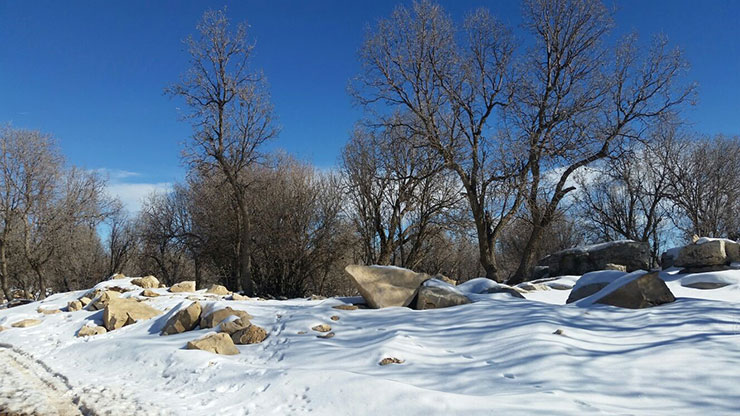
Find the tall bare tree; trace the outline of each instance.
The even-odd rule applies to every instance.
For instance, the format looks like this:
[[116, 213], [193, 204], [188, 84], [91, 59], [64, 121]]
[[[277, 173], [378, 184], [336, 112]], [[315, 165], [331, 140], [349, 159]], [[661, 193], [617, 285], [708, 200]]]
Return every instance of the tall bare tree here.
[[568, 181], [577, 170], [619, 152], [622, 145], [640, 137], [646, 126], [673, 110], [691, 94], [694, 88], [677, 82], [687, 66], [678, 49], [671, 49], [664, 38], [657, 38], [651, 47], [638, 46], [636, 36], [628, 36], [613, 49], [604, 45], [612, 20], [608, 11], [599, 0], [527, 0], [524, 4], [524, 25], [533, 34], [535, 42], [520, 66], [512, 103], [507, 109], [515, 149], [520, 149], [527, 169], [525, 200], [532, 222], [531, 232], [517, 271], [510, 282], [517, 283], [527, 278], [536, 260], [535, 256], [547, 226], [552, 222], [564, 197], [576, 188]]
[[414, 121], [406, 124], [444, 164], [457, 175], [464, 191], [476, 229], [480, 260], [488, 278], [501, 280], [496, 261], [496, 242], [506, 224], [518, 210], [522, 202], [521, 193], [516, 191], [518, 181], [514, 180], [521, 171], [519, 164], [502, 144], [496, 131], [496, 110], [506, 105], [509, 99], [506, 94], [514, 45], [510, 32], [483, 8], [468, 16], [459, 35], [450, 17], [437, 5], [424, 1], [413, 4], [412, 10], [399, 5], [389, 19], [384, 19], [369, 33], [359, 55], [364, 69], [353, 85], [353, 94], [361, 104], [387, 124], [394, 125], [397, 120], [388, 116], [387, 107], [408, 112]]
[[254, 293], [254, 286], [251, 276], [251, 250], [253, 238], [250, 220], [250, 208], [247, 202], [250, 183], [245, 177], [246, 170], [258, 160], [260, 145], [277, 135], [278, 129], [274, 121], [273, 111], [263, 74], [250, 70], [249, 60], [254, 46], [247, 41], [246, 24], [242, 23], [232, 30], [224, 10], [206, 12], [197, 27], [198, 38], [189, 37], [185, 42], [189, 50], [191, 67], [179, 83], [165, 90], [170, 94], [184, 98], [189, 108], [187, 116], [193, 123], [194, 133], [185, 152], [185, 159], [193, 168], [207, 173], [218, 169], [228, 183], [238, 217], [239, 241], [239, 262], [237, 270], [242, 290], [250, 294]]

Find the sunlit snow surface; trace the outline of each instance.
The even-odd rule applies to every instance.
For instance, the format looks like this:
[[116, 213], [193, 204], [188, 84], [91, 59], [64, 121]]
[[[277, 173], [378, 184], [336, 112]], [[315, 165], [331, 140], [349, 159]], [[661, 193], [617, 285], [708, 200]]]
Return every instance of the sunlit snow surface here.
[[[43, 302], [0, 311], [0, 325], [5, 327], [24, 318], [42, 318], [42, 325], [23, 329], [13, 328], [0, 332], [0, 343], [9, 344], [46, 364], [51, 371], [65, 376], [75, 390], [120, 392], [121, 400], [100, 403], [97, 413], [125, 414], [133, 402], [152, 414], [199, 415], [275, 415], [298, 414], [338, 415], [641, 414], [739, 414], [740, 403], [740, 270], [702, 274], [705, 278], [732, 284], [719, 289], [703, 290], [681, 287], [682, 278], [698, 279], [697, 275], [677, 276], [675, 270], [662, 274], [678, 300], [674, 303], [640, 311], [603, 306], [563, 305], [570, 290], [547, 290], [525, 293], [526, 300], [503, 294], [470, 295], [475, 303], [444, 309], [416, 311], [405, 308], [343, 311], [331, 307], [360, 298], [275, 301], [218, 301], [199, 292], [203, 305], [247, 310], [270, 335], [262, 344], [239, 346], [240, 355], [226, 356], [184, 349], [186, 343], [213, 330], [199, 330], [171, 336], [158, 336], [165, 322], [179, 308], [189, 305], [188, 294], [170, 294], [158, 288], [163, 296], [145, 301], [167, 313], [106, 334], [83, 339], [75, 337], [76, 331], [89, 321], [101, 322], [103, 312], [83, 311], [42, 316], [35, 309], [65, 306], [84, 292], [57, 294]], [[336, 336], [321, 340], [310, 327], [323, 323], [331, 325]], [[377, 365], [386, 356], [405, 360], [403, 364]], [[462, 291], [485, 288], [485, 281], [461, 287]], [[122, 279], [100, 285], [130, 286], [129, 279]], [[573, 284], [576, 278], [565, 277], [558, 282]], [[2, 379], [0, 391], [13, 381]]]

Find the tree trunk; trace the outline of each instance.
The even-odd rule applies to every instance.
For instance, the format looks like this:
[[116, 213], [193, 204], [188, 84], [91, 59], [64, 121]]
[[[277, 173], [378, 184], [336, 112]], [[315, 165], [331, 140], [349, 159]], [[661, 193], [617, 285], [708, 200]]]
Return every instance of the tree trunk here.
[[248, 296], [255, 296], [254, 283], [252, 279], [251, 266], [251, 231], [247, 214], [246, 209], [241, 208], [243, 220], [241, 226], [241, 243], [239, 247], [239, 271], [240, 285], [243, 292]]
[[8, 274], [6, 248], [5, 244], [2, 242], [0, 242], [0, 279], [0, 285], [1, 283], [3, 293], [7, 301], [11, 301], [11, 296], [10, 291], [8, 285]]
[[544, 226], [540, 224], [535, 224], [533, 227], [519, 263], [518, 267], [512, 278], [507, 281], [507, 284], [512, 285], [518, 284], [526, 281], [531, 274], [537, 260], [537, 255], [541, 240], [544, 234]]
[[45, 281], [41, 272], [39, 268], [37, 267], [33, 267], [33, 269], [37, 276], [38, 280], [39, 291], [39, 295], [38, 299], [40, 300], [45, 298], [46, 296], [46, 286]]

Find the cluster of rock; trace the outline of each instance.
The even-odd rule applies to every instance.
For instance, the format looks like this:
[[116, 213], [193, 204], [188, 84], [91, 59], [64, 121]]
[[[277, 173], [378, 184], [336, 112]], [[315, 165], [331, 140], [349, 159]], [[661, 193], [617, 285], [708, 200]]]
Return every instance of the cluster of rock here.
[[549, 276], [580, 275], [599, 270], [618, 270], [626, 272], [632, 272], [638, 270], [649, 270], [650, 264], [650, 247], [648, 243], [629, 240], [622, 240], [564, 250], [551, 254], [540, 260], [531, 277], [533, 280]]
[[729, 269], [731, 264], [735, 262], [740, 262], [740, 244], [734, 241], [725, 239], [718, 239], [700, 238], [696, 237], [693, 243], [679, 248], [670, 250], [664, 253], [661, 257], [661, 268], [678, 267], [683, 269], [679, 273], [698, 273], [703, 272], [725, 270]]
[[439, 279], [423, 273], [417, 273], [407, 269], [389, 266], [373, 266], [349, 265], [345, 269], [352, 282], [370, 307], [375, 308], [394, 307], [392, 306], [411, 307], [417, 309], [430, 309], [447, 307], [465, 304], [471, 301], [454, 286], [451, 279]]

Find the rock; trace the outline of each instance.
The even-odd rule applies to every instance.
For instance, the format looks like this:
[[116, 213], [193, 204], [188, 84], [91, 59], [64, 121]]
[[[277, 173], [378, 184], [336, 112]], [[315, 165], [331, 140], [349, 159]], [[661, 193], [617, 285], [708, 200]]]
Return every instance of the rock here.
[[564, 335], [564, 331], [562, 329], [558, 329], [554, 331], [553, 334], [558, 335]]
[[317, 338], [326, 339], [328, 339], [334, 337], [335, 333], [333, 332], [329, 332], [322, 335], [317, 335]]
[[231, 334], [231, 338], [235, 344], [243, 345], [260, 343], [266, 339], [267, 335], [266, 331], [262, 328], [258, 326], [254, 325], [249, 325], [249, 326]]
[[329, 318], [333, 321], [337, 321], [341, 318], [339, 316], [335, 315], [334, 315]]
[[234, 355], [239, 354], [239, 350], [236, 347], [231, 337], [225, 333], [214, 333], [193, 341], [188, 342], [186, 348], [189, 349], [196, 349], [224, 355]]
[[237, 301], [243, 301], [251, 299], [247, 296], [241, 295], [236, 293], [232, 293], [232, 300]]
[[694, 244], [698, 243], [696, 242], [701, 238], [697, 235], [695, 233], [692, 237], [692, 243]]
[[196, 288], [195, 281], [183, 281], [178, 283], [177, 283], [171, 287], [170, 288], [170, 292], [176, 293], [181, 292], [192, 292], [196, 291]]
[[543, 283], [523, 282], [515, 287], [519, 289], [527, 292], [540, 291], [547, 291], [551, 289], [549, 286]]
[[25, 319], [17, 322], [12, 325], [10, 325], [14, 328], [27, 328], [30, 326], [35, 326], [41, 323], [41, 321], [37, 319]]
[[730, 270], [731, 269], [729, 265], [712, 265], [710, 266], [704, 266], [690, 267], [682, 268], [677, 274], [691, 274], [711, 272]]
[[650, 266], [650, 248], [648, 243], [628, 240], [623, 240], [560, 251], [543, 258], [537, 265], [548, 267], [550, 276], [574, 275], [582, 275], [592, 271], [605, 270], [608, 264], [624, 265], [626, 271], [631, 272], [637, 270], [648, 270]]
[[728, 260], [725, 248], [725, 241], [721, 240], [714, 240], [700, 244], [691, 244], [682, 248], [674, 262], [675, 267], [694, 268], [710, 266], [722, 266], [727, 264]]
[[84, 296], [80, 298], [79, 299], [80, 303], [81, 303], [83, 308], [87, 306], [92, 300], [89, 298]]
[[170, 335], [192, 330], [199, 324], [202, 309], [200, 304], [197, 302], [193, 302], [186, 308], [179, 311], [170, 318], [161, 332], [161, 335]]
[[130, 282], [133, 284], [141, 287], [145, 289], [149, 289], [158, 288], [160, 283], [156, 277], [152, 275], [149, 275], [144, 277], [134, 279]]
[[124, 274], [120, 273], [115, 273], [117, 274], [112, 275], [110, 279], [112, 280], [119, 279], [123, 279], [127, 277]]
[[348, 265], [345, 270], [362, 296], [372, 308], [380, 308], [396, 306], [409, 306], [416, 296], [419, 288], [423, 282], [429, 279], [429, 275], [421, 273], [416, 273], [410, 270], [388, 266], [370, 266]]
[[146, 289], [141, 292], [140, 296], [149, 297], [156, 297], [160, 296], [160, 294], [150, 289]]
[[67, 310], [71, 312], [76, 311], [77, 311], [81, 310], [83, 306], [82, 302], [79, 300], [74, 300], [69, 302], [68, 301]]
[[104, 310], [103, 319], [104, 326], [110, 331], [132, 324], [140, 320], [144, 320], [152, 318], [161, 314], [163, 312], [133, 299], [114, 298], [109, 301]]
[[731, 263], [736, 262], [740, 262], [740, 243], [735, 242], [731, 241], [725, 241], [725, 249], [728, 260]]
[[19, 321], [12, 324], [11, 326], [15, 328], [24, 328], [34, 326], [41, 324], [42, 321], [37, 319], [26, 319]]
[[531, 276], [531, 280], [537, 280], [549, 277], [549, 267], [547, 266], [535, 266], [533, 269]]
[[78, 332], [76, 336], [79, 337], [83, 337], [90, 336], [99, 335], [107, 333], [106, 327], [95, 325], [97, 326], [83, 326]]
[[215, 284], [210, 286], [206, 292], [207, 293], [219, 295], [227, 295], [231, 293], [227, 288], [221, 285], [220, 285]]
[[597, 271], [588, 273], [579, 278], [575, 285], [573, 287], [566, 302], [566, 304], [574, 302], [592, 295], [598, 292], [612, 282], [626, 275], [626, 273], [624, 272], [613, 270], [606, 271]]
[[235, 316], [243, 320], [243, 321], [247, 321], [253, 317], [245, 311], [241, 310], [235, 310], [230, 307], [226, 307], [215, 311], [206, 316], [201, 319], [201, 328], [213, 328], [217, 326], [224, 320], [230, 316]]
[[597, 299], [594, 303], [602, 304], [632, 309], [638, 309], [651, 307], [675, 301], [675, 298], [663, 280], [659, 277], [658, 273], [648, 273], [627, 281], [622, 285]]
[[457, 281], [441, 274], [438, 274], [432, 277], [435, 278], [435, 279], [440, 280], [453, 286], [455, 286], [457, 285]]
[[103, 309], [108, 305], [110, 301], [114, 299], [118, 299], [120, 296], [119, 292], [114, 291], [106, 290], [89, 303], [88, 310], [99, 310]]
[[706, 290], [710, 290], [724, 287], [730, 284], [729, 283], [723, 282], [704, 282], [698, 281], [681, 285], [684, 287]]
[[610, 263], [606, 263], [608, 264], [605, 264], [604, 270], [614, 270], [623, 272], [627, 273], [627, 268], [625, 265]]
[[327, 298], [325, 296], [317, 295], [314, 294], [310, 296], [309, 300], [315, 301], [316, 300], [323, 300]]
[[405, 360], [401, 360], [397, 358], [389, 357], [385, 358], [383, 358], [379, 363], [379, 365], [383, 366], [391, 364], [401, 364], [405, 362]]
[[318, 332], [330, 332], [331, 330], [331, 326], [327, 324], [321, 324], [313, 327], [311, 329]]
[[230, 334], [232, 334], [236, 332], [246, 328], [250, 326], [251, 322], [246, 319], [238, 318], [232, 321], [225, 320], [221, 322], [218, 326], [220, 332], [224, 332]]
[[506, 293], [514, 297], [520, 298], [524, 299], [525, 298], [520, 292], [515, 289], [511, 287], [508, 287], [504, 285], [498, 285], [500, 286], [488, 288], [486, 292], [486, 293], [491, 294], [502, 293]]
[[6, 328], [2, 326], [0, 326], [0, 332], [4, 331]]
[[45, 315], [61, 313], [62, 311], [59, 309], [44, 309], [39, 307], [38, 309], [37, 307], [37, 312]]
[[332, 307], [333, 309], [342, 310], [357, 310], [359, 306], [343, 304], [345, 305], [336, 305]]
[[434, 279], [429, 279], [419, 288], [417, 300], [415, 306], [416, 310], [432, 309], [448, 307], [470, 303], [469, 299], [457, 289], [453, 286], [441, 281]]

